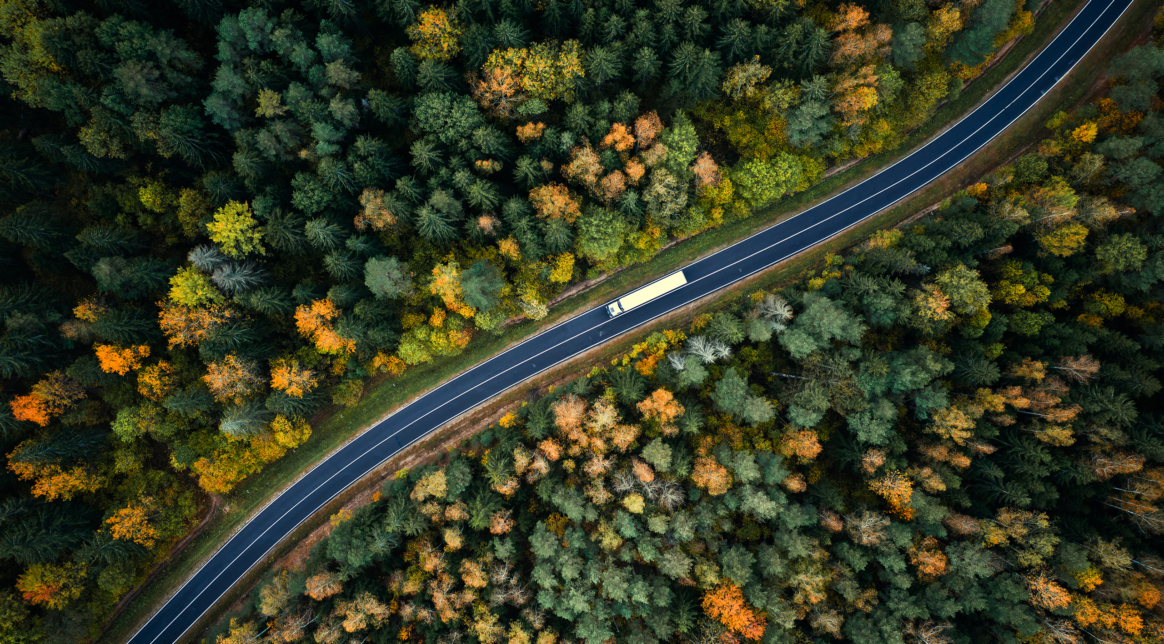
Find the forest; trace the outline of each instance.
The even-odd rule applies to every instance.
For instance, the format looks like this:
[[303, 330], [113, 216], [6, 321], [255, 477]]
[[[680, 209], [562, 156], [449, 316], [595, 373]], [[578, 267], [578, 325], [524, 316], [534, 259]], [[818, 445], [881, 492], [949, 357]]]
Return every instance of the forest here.
[[[406, 0], [5, 0], [0, 12], [0, 456], [0, 643], [84, 642], [98, 635], [117, 606], [197, 523], [214, 495], [223, 496], [312, 437], [311, 419], [321, 410], [357, 404], [372, 378], [407, 379], [411, 367], [459, 354], [481, 334], [500, 334], [516, 320], [545, 318], [552, 299], [568, 287], [651, 258], [665, 245], [764, 210], [819, 182], [829, 168], [895, 147], [989, 65], [1004, 44], [1031, 31], [1040, 0], [789, 2], [785, 0], [462, 0], [439, 5]], [[1007, 221], [1082, 262], [1109, 219], [1129, 227], [1160, 203], [1157, 127], [1159, 60], [1143, 52], [1097, 115], [1068, 117], [1055, 128], [1093, 128], [1036, 154], [1015, 176], [969, 198], [1017, 205]], [[963, 257], [926, 230], [874, 253], [858, 272], [916, 277]], [[1124, 269], [1077, 282], [1111, 282], [1078, 333], [1098, 339], [1109, 317], [1148, 329], [1154, 308], [1132, 304], [1154, 288], [1122, 294]], [[849, 408], [789, 407], [774, 384], [745, 401], [762, 435], [835, 420]], [[1056, 328], [1049, 306], [974, 318], [987, 338], [1005, 328]], [[914, 331], [939, 344], [967, 306], [960, 303]], [[1109, 199], [1113, 215], [1084, 215], [1073, 199], [1077, 186]], [[720, 432], [709, 410], [707, 429], [659, 440], [718, 452], [694, 439]], [[537, 431], [523, 415], [503, 436], [504, 453]], [[653, 367], [638, 375], [683, 401], [705, 384], [655, 384]], [[718, 383], [728, 356], [690, 369]], [[621, 418], [636, 419], [637, 402], [619, 398], [607, 406]], [[931, 408], [957, 399], [934, 380]], [[1119, 238], [1154, 252], [1150, 235], [1130, 232]], [[1100, 291], [1081, 286], [1053, 302], [1076, 301]], [[878, 402], [876, 424], [889, 437], [888, 404]], [[738, 365], [734, 374], [760, 384], [769, 377]], [[1047, 216], [1027, 192], [1059, 205]], [[886, 443], [891, 466], [907, 448]], [[651, 466], [685, 490], [685, 477]], [[574, 514], [562, 531], [587, 525]], [[581, 389], [576, 404], [598, 405]], [[1010, 365], [993, 347], [986, 359]], [[286, 610], [317, 610], [288, 600]], [[781, 295], [795, 310], [805, 299]], [[395, 561], [386, 549], [376, 566]], [[988, 260], [966, 254], [967, 266]]]
[[1149, 43], [1113, 61], [1114, 88], [1097, 103], [1054, 115], [1028, 152], [943, 202], [936, 212], [900, 227], [881, 231], [788, 287], [740, 295], [680, 326], [657, 330], [625, 352], [561, 387], [545, 387], [483, 431], [422, 468], [400, 470], [368, 504], [332, 515], [330, 534], [294, 565], [270, 570], [237, 614], [208, 640], [218, 644], [388, 642], [527, 644], [818, 642], [956, 644], [993, 641], [1028, 644], [1164, 642], [1164, 395], [1164, 235], [1160, 159], [1164, 154], [1164, 103], [1158, 96], [1164, 51]]

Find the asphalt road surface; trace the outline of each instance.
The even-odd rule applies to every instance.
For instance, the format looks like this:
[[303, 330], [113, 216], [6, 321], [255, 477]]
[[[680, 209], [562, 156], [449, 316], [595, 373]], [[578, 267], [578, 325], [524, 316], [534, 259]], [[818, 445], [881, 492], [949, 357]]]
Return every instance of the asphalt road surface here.
[[838, 234], [926, 186], [991, 141], [1035, 103], [1095, 45], [1130, 4], [1132, 0], [1091, 0], [1062, 33], [1009, 83], [968, 116], [922, 148], [864, 182], [789, 219], [683, 268], [689, 284], [611, 320], [602, 305], [540, 333], [459, 375], [406, 406], [326, 459], [284, 492], [235, 534], [131, 639], [129, 644], [170, 644], [179, 640], [198, 619], [279, 541], [339, 493], [405, 447], [446, 424], [461, 413], [558, 364], [671, 311], [733, 284]]

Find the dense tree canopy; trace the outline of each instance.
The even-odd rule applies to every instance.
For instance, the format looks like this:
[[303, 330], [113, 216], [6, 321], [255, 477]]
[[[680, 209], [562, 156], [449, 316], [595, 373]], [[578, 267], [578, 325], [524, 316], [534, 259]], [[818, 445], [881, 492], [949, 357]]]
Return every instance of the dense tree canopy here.
[[[10, 0], [0, 10], [0, 424], [0, 641], [80, 641], [96, 633], [118, 603], [205, 513], [209, 495], [240, 494], [242, 482], [311, 438], [310, 419], [326, 405], [356, 405], [372, 376], [405, 377], [413, 366], [458, 354], [482, 333], [500, 333], [516, 318], [541, 319], [564, 288], [654, 256], [664, 245], [752, 213], [814, 184], [833, 165], [895, 146], [1005, 41], [1030, 30], [1031, 13], [1014, 3], [593, 1], [376, 1]], [[1124, 205], [1151, 211], [1157, 188], [1154, 113], [1129, 126], [1131, 110], [1153, 108], [1160, 66], [1153, 53], [1137, 50], [1088, 144], [1089, 160], [1070, 170], [1031, 167], [1033, 189], [1020, 205], [1039, 247], [1067, 261], [1096, 241], [1088, 226], [1120, 218]], [[707, 489], [729, 489], [728, 466], [671, 445], [674, 431], [700, 432], [703, 415], [673, 413], [677, 403], [658, 393], [714, 386], [734, 345], [792, 339], [797, 356], [839, 342], [856, 351], [863, 334], [911, 319], [910, 308], [885, 295], [879, 309], [862, 313], [822, 302], [801, 313], [828, 326], [807, 328], [774, 302], [761, 315], [717, 317], [683, 354], [657, 360], [674, 374], [669, 388], [654, 387], [648, 370], [620, 369], [610, 383], [625, 419], [640, 413], [666, 437], [642, 457], [639, 474], [694, 466]], [[739, 380], [724, 386], [722, 414], [749, 430], [774, 423], [784, 410], [763, 388], [768, 376], [736, 364]], [[982, 287], [996, 288], [992, 275], [968, 261], [936, 270], [919, 288], [949, 289], [951, 316], [984, 315]], [[1156, 270], [1155, 246], [1113, 235], [1096, 255], [1105, 279], [1152, 285], [1131, 269]], [[476, 464], [449, 465], [446, 497], [463, 495], [470, 523], [499, 531], [509, 524], [495, 498], [469, 488]], [[707, 604], [741, 638], [774, 621], [725, 586]], [[836, 395], [819, 383], [798, 392], [793, 412], [805, 428], [826, 420]], [[382, 623], [391, 604], [363, 589], [344, 608], [348, 625]], [[888, 442], [894, 392], [861, 412], [864, 432]], [[748, 552], [730, 548], [720, 565], [749, 602]], [[338, 573], [305, 583], [311, 597], [335, 600], [350, 581]], [[1075, 203], [1076, 173], [1126, 189]], [[651, 520], [657, 500], [641, 491], [619, 502], [627, 518]], [[1008, 322], [1036, 336], [1055, 313], [1025, 308]], [[1007, 279], [1037, 296], [1040, 277], [1057, 271], [1021, 266]], [[928, 379], [910, 390], [926, 416], [945, 400]], [[612, 571], [610, 597], [642, 597], [639, 581]], [[616, 627], [603, 613], [584, 618], [590, 640]], [[488, 462], [493, 481], [506, 490], [511, 463], [499, 456]], [[674, 553], [664, 564], [680, 580], [691, 556]], [[1107, 290], [1094, 303], [1100, 319], [1120, 306]], [[607, 440], [630, 453], [629, 430], [609, 428]], [[803, 435], [788, 449], [800, 459], [820, 445]], [[624, 521], [604, 532], [611, 540], [632, 529]], [[238, 642], [263, 636], [244, 624]], [[935, 379], [935, 360], [914, 355]], [[586, 596], [562, 599], [580, 613]]]
[[[549, 388], [434, 463], [398, 475], [314, 549], [305, 567], [270, 571], [256, 592], [269, 600], [218, 636], [219, 644], [269, 625], [269, 641], [415, 638], [430, 642], [679, 642], [686, 643], [842, 641], [865, 643], [1059, 642], [1155, 642], [1164, 638], [1160, 609], [1164, 578], [1159, 538], [1164, 532], [1164, 426], [1162, 422], [1164, 248], [1157, 214], [1121, 205], [1134, 195], [1097, 153], [1121, 138], [1147, 136], [1158, 113], [1125, 112], [1107, 98], [1048, 121], [1037, 150], [954, 195], [929, 216], [874, 236], [777, 293], [756, 291], [696, 317], [685, 329], [656, 332], [565, 388]], [[1081, 230], [1075, 243], [1049, 246], [1041, 241], [1068, 227]], [[1158, 155], [1137, 151], [1135, 157], [1155, 165]]]

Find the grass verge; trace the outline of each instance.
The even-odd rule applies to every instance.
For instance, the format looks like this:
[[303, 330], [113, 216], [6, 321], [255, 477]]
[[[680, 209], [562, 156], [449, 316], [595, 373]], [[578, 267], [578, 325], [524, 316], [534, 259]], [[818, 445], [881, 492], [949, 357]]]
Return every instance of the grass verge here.
[[[370, 386], [362, 401], [355, 407], [332, 411], [316, 423], [311, 440], [247, 481], [227, 498], [221, 513], [168, 564], [112, 622], [100, 642], [124, 642], [193, 571], [272, 497], [325, 456], [400, 405], [535, 332], [657, 276], [788, 217], [885, 167], [960, 118], [983, 100], [986, 95], [1029, 61], [1083, 4], [1085, 0], [1064, 0], [1052, 3], [1038, 18], [1034, 32], [1017, 43], [1004, 59], [939, 110], [926, 125], [909, 134], [895, 151], [876, 155], [745, 220], [732, 222], [675, 245], [649, 262], [633, 266], [596, 285], [557, 304], [545, 320], [515, 324], [500, 336], [480, 337], [459, 356], [434, 362], [409, 370], [407, 381], [381, 381]], [[1057, 88], [995, 141], [955, 169], [901, 203], [840, 235], [755, 277], [668, 315], [651, 325], [560, 367], [575, 371], [580, 363], [588, 365], [625, 350], [632, 342], [659, 328], [673, 327], [701, 311], [716, 309], [727, 298], [786, 282], [817, 266], [822, 251], [837, 252], [868, 236], [874, 230], [896, 225], [917, 211], [950, 195], [1005, 161], [1031, 141], [1031, 136], [1050, 115], [1089, 97], [1112, 54], [1128, 48], [1150, 23], [1155, 5], [1149, 0], [1137, 0], [1106, 37]], [[297, 541], [355, 495], [356, 485], [285, 539], [282, 548]], [[224, 607], [239, 598], [258, 575], [255, 571], [219, 602]], [[528, 383], [498, 399], [504, 403], [532, 385]], [[281, 555], [275, 551], [257, 571]], [[421, 449], [439, 442], [436, 438], [421, 445]]]

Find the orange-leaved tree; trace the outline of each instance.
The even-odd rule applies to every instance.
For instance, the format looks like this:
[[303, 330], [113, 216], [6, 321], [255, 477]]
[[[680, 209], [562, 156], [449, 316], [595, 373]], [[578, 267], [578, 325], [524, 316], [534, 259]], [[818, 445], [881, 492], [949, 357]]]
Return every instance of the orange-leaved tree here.
[[138, 392], [145, 397], [155, 401], [160, 401], [167, 396], [178, 383], [178, 377], [175, 371], [168, 361], [161, 361], [156, 364], [145, 367], [140, 370], [137, 377], [138, 385]]
[[9, 402], [15, 420], [33, 422], [43, 427], [49, 424], [51, 417], [46, 402], [33, 394], [18, 396]]
[[637, 404], [637, 408], [646, 420], [657, 423], [664, 434], [669, 436], [674, 435], [677, 431], [672, 422], [684, 413], [685, 409], [674, 397], [672, 393], [664, 388], [660, 388], [655, 391], [646, 399]]
[[207, 365], [208, 372], [203, 378], [210, 391], [219, 402], [225, 402], [232, 401], [241, 405], [243, 399], [259, 390], [264, 382], [256, 363], [248, 359], [239, 357], [234, 354], [229, 354], [222, 359], [211, 363]]
[[159, 318], [159, 325], [162, 331], [167, 336], [169, 347], [176, 347], [196, 346], [212, 332], [232, 316], [233, 312], [230, 308], [220, 305], [193, 307], [180, 305], [172, 302], [159, 302], [160, 311]]
[[295, 358], [278, 358], [271, 362], [271, 387], [283, 391], [293, 397], [300, 398], [311, 391], [316, 385], [318, 379], [315, 371], [304, 366]]
[[154, 500], [149, 496], [140, 501], [132, 501], [125, 507], [120, 509], [105, 522], [110, 525], [110, 532], [115, 539], [133, 542], [150, 549], [155, 545], [159, 535], [157, 528], [150, 524], [150, 519], [154, 518], [160, 514], [157, 509]]
[[79, 383], [58, 370], [49, 373], [32, 387], [31, 393], [43, 403], [44, 410], [51, 416], [57, 416], [63, 413], [74, 404], [86, 397], [84, 387]]
[[782, 454], [788, 457], [796, 457], [803, 461], [813, 460], [823, 449], [816, 432], [810, 429], [800, 429], [802, 430], [789, 431], [783, 436], [779, 448]]
[[307, 579], [306, 584], [305, 594], [317, 601], [321, 601], [337, 594], [344, 588], [340, 577], [333, 572], [323, 571]]
[[702, 600], [702, 608], [708, 616], [718, 621], [732, 632], [752, 641], [762, 638], [766, 625], [766, 619], [749, 605], [736, 585], [729, 583], [722, 583], [716, 588], [705, 593]]
[[529, 198], [538, 217], [542, 219], [562, 219], [569, 223], [573, 223], [581, 213], [580, 207], [577, 199], [566, 187], [555, 183], [550, 183], [536, 188], [530, 191]]
[[299, 305], [294, 315], [297, 328], [301, 335], [312, 339], [318, 351], [325, 354], [335, 354], [350, 353], [355, 350], [355, 343], [340, 336], [333, 327], [333, 321], [340, 316], [340, 309], [330, 299], [326, 298], [321, 300], [316, 300], [308, 305]]
[[142, 360], [150, 355], [150, 347], [146, 345], [140, 345], [124, 347], [104, 344], [96, 344], [95, 350], [101, 369], [107, 373], [115, 373], [122, 375], [140, 368]]
[[1071, 602], [1070, 594], [1050, 575], [1045, 571], [1039, 571], [1023, 576], [1029, 593], [1029, 602], [1038, 608], [1046, 610], [1055, 610], [1067, 607]]
[[898, 471], [890, 471], [884, 477], [870, 482], [869, 487], [872, 491], [883, 497], [897, 514], [907, 520], [913, 517], [913, 511], [910, 504], [913, 489], [912, 483], [904, 474]]
[[63, 609], [73, 600], [79, 598], [84, 589], [84, 581], [87, 571], [83, 564], [71, 562], [65, 564], [43, 563], [31, 564], [18, 579], [16, 586], [25, 601], [35, 605], [42, 605], [48, 608], [58, 610]]
[[713, 458], [708, 456], [701, 456], [694, 462], [694, 470], [691, 476], [694, 483], [699, 487], [707, 491], [710, 496], [717, 496], [726, 493], [732, 484], [731, 476], [728, 470]]
[[12, 452], [8, 454], [8, 468], [21, 480], [33, 482], [31, 491], [33, 495], [50, 502], [59, 499], [68, 500], [78, 493], [95, 491], [104, 484], [104, 480], [85, 463], [73, 465], [67, 469], [63, 467], [54, 459], [38, 458], [34, 456], [38, 450], [38, 444], [34, 441], [24, 441]]
[[433, 278], [429, 286], [430, 292], [440, 298], [445, 307], [467, 318], [471, 317], [475, 314], [475, 310], [464, 302], [464, 288], [462, 282], [462, 273], [458, 261], [450, 261], [437, 264], [432, 271]]
[[457, 56], [461, 48], [459, 40], [463, 31], [458, 22], [443, 9], [435, 7], [431, 7], [418, 15], [417, 20], [408, 27], [408, 35], [414, 43], [410, 49], [417, 58], [445, 61]]
[[942, 552], [940, 542], [935, 538], [931, 536], [924, 538], [918, 543], [910, 547], [908, 552], [910, 563], [918, 567], [918, 577], [924, 582], [929, 582], [946, 573], [948, 566], [948, 557]]

